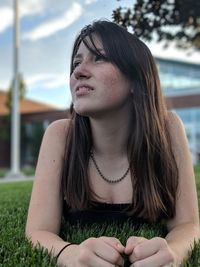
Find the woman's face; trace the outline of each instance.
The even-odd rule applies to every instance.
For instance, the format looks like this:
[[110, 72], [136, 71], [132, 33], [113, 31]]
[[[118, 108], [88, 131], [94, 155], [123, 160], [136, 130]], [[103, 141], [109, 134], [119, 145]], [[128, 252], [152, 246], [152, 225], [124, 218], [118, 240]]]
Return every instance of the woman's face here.
[[[131, 83], [120, 71], [116, 66], [101, 57], [94, 54], [87, 48], [82, 41], [73, 60], [73, 71], [70, 78], [70, 86], [74, 108], [77, 113], [84, 116], [99, 116], [107, 114], [116, 110], [124, 109], [125, 106], [130, 106], [131, 92]], [[94, 40], [96, 46], [101, 53], [104, 54], [103, 46], [97, 37], [95, 37]]]

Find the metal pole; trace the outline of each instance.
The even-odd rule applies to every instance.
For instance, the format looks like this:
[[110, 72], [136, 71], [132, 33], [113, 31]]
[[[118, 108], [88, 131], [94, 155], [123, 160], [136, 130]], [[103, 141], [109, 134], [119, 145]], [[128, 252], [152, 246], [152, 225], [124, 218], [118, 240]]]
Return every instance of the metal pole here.
[[12, 89], [12, 101], [11, 122], [11, 171], [10, 175], [17, 178], [20, 174], [20, 121], [19, 100], [19, 77], [18, 73], [19, 59], [19, 47], [20, 43], [19, 38], [19, 15], [18, 0], [14, 0], [14, 10], [15, 16], [14, 25], [15, 23], [14, 32], [14, 81]]

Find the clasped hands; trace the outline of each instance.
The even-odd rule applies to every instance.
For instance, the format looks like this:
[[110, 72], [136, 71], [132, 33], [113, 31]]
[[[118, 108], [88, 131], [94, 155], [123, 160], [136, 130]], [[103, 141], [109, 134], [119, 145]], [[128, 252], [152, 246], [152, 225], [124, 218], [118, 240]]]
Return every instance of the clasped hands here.
[[[79, 245], [73, 245], [68, 248], [62, 256], [62, 262], [68, 263], [66, 266], [73, 267], [109, 267], [124, 266], [124, 255], [128, 257], [131, 267], [166, 267], [177, 266], [175, 262], [175, 255], [169, 246], [164, 238], [156, 237], [151, 239], [147, 239], [142, 237], [130, 237], [127, 241], [126, 246], [123, 246], [120, 241], [116, 238], [112, 237], [103, 237], [96, 238], [89, 238], [84, 241]], [[64, 264], [60, 266], [64, 266]]]

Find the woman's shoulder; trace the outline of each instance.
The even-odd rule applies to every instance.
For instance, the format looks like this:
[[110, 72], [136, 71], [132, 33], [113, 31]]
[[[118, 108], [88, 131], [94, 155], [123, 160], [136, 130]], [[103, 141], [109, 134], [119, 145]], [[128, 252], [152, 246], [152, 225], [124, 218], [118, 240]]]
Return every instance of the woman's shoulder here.
[[182, 132], [184, 131], [184, 125], [180, 117], [173, 111], [168, 111], [167, 114], [166, 119], [167, 125], [169, 132], [173, 134], [173, 133]]
[[71, 120], [69, 119], [61, 119], [59, 120], [53, 121], [53, 122], [49, 124], [45, 132], [45, 135], [56, 135], [58, 137], [66, 136], [68, 130], [69, 128], [69, 124], [70, 126]]
[[48, 153], [52, 153], [54, 154], [58, 153], [59, 154], [63, 154], [65, 146], [67, 133], [70, 125], [71, 120], [67, 119], [59, 119], [61, 120], [57, 120], [49, 124], [49, 125], [45, 131], [43, 138], [42, 145], [43, 149]]
[[167, 126], [169, 133], [173, 151], [174, 151], [175, 157], [177, 157], [178, 161], [182, 161], [185, 154], [186, 155], [187, 154], [189, 150], [189, 146], [185, 129], [185, 127], [182, 121], [178, 115], [174, 112], [168, 112], [167, 119]]

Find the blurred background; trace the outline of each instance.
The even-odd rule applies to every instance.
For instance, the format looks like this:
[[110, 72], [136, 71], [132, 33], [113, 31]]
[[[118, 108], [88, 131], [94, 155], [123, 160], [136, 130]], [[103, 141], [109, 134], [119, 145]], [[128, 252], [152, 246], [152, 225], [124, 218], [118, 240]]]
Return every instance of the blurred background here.
[[4, 176], [11, 167], [11, 143], [12, 138], [11, 131], [11, 117], [14, 81], [15, 81], [15, 27], [16, 1], [18, 5], [19, 41], [18, 53], [19, 55], [17, 76], [19, 96], [20, 134], [19, 165], [21, 170], [26, 170], [26, 174], [33, 173], [37, 158], [42, 137], [47, 126], [56, 119], [65, 118], [69, 115], [69, 108], [71, 101], [69, 86], [69, 69], [72, 46], [76, 35], [83, 26], [97, 19], [104, 18], [115, 21], [137, 35], [147, 44], [155, 58], [158, 68], [162, 87], [168, 107], [176, 112], [183, 121], [189, 142], [190, 150], [192, 154], [193, 164], [200, 163], [200, 2], [195, 0], [119, 0], [58, 0], [1, 0], [0, 5], [0, 176]]

